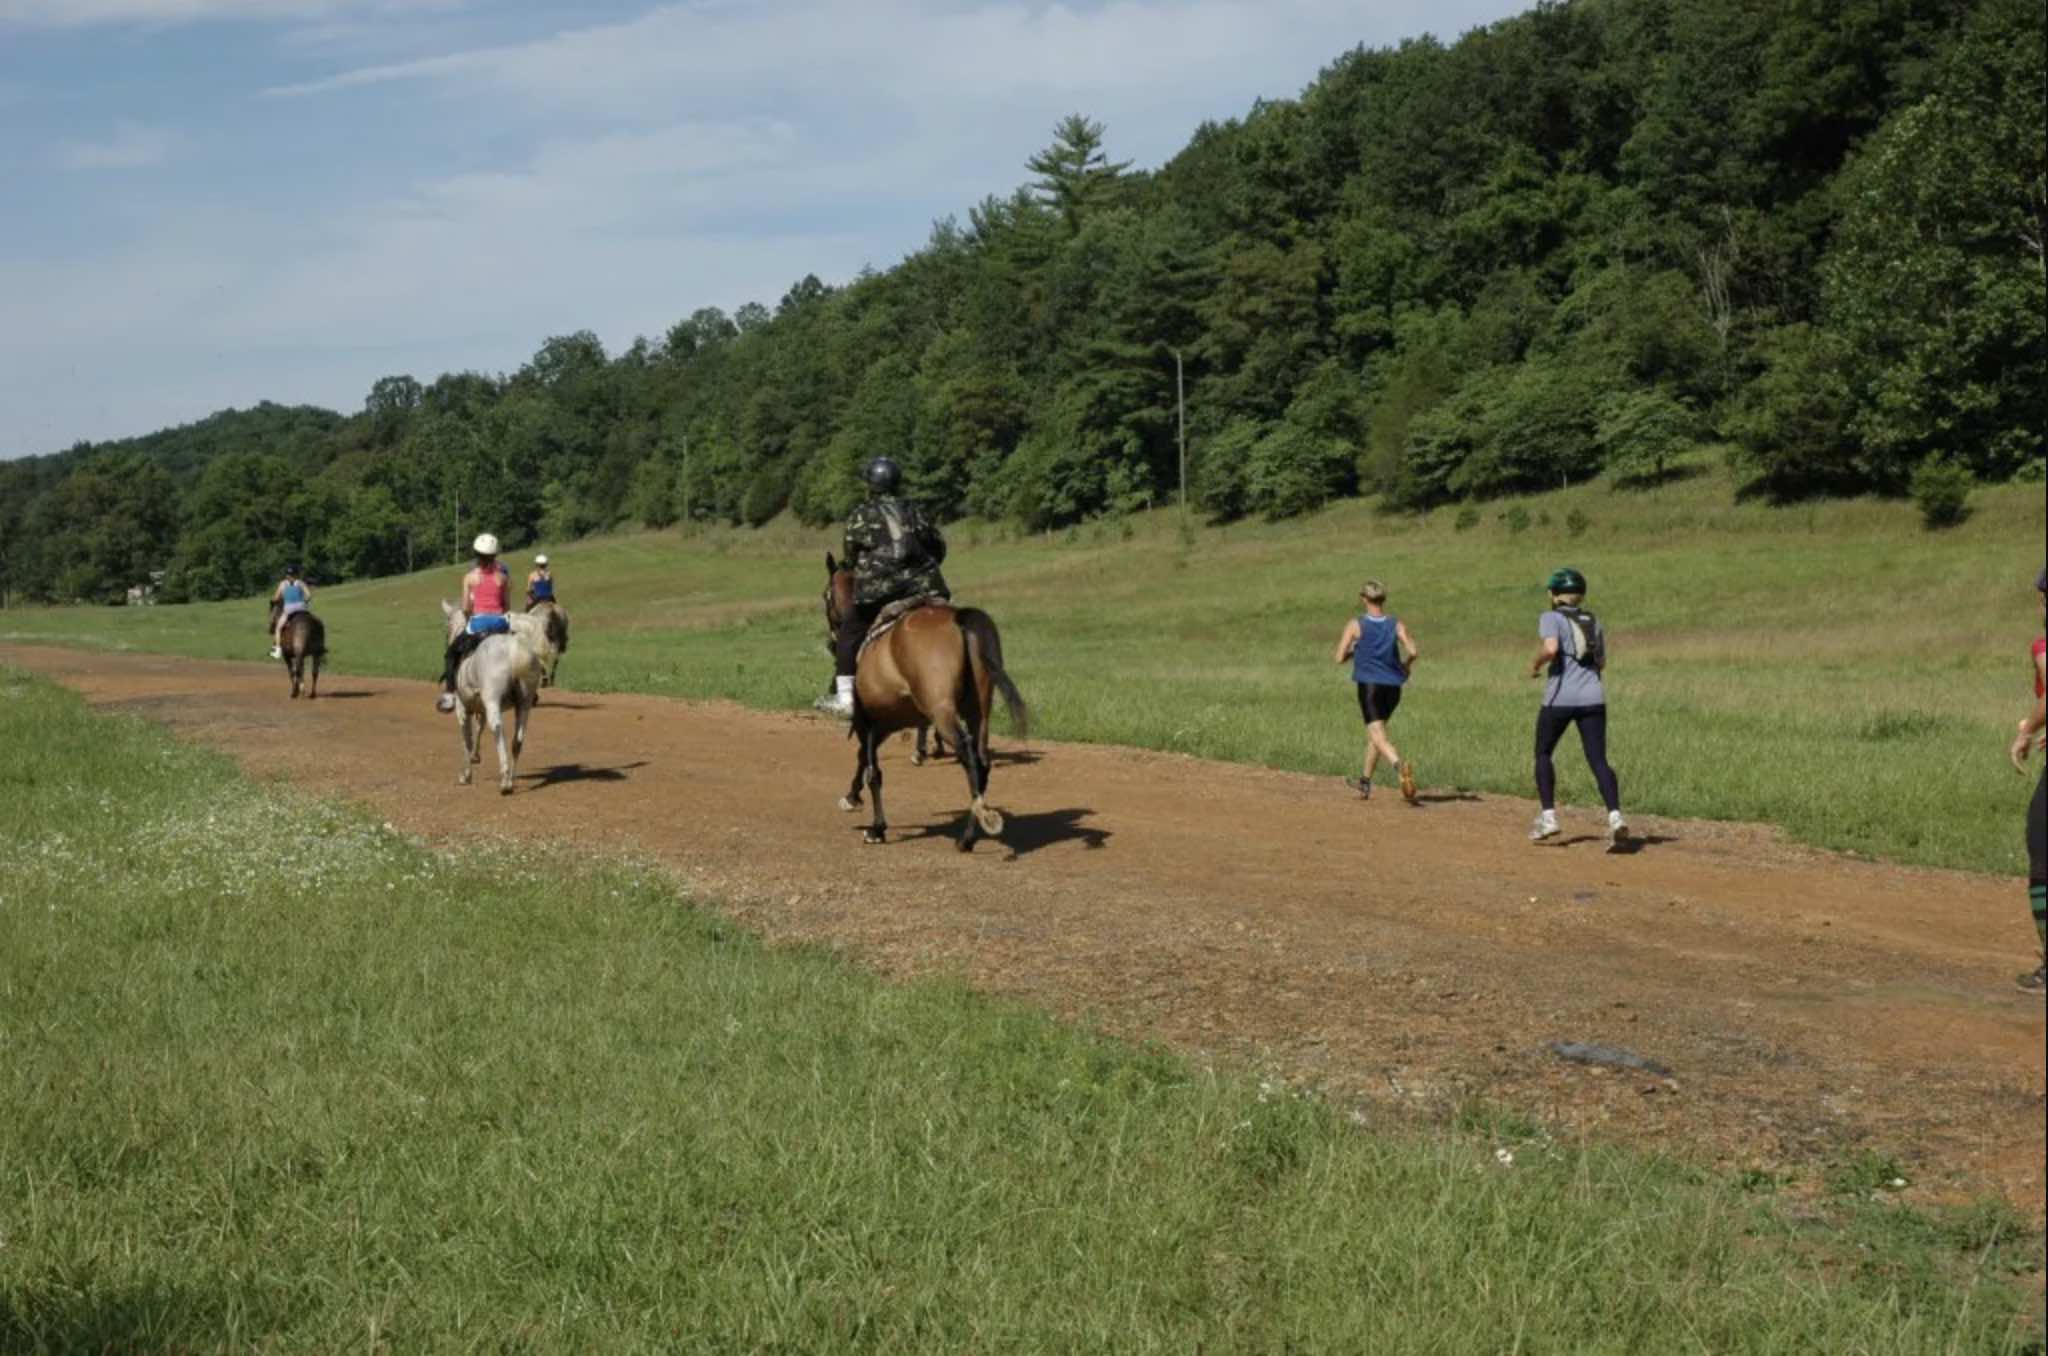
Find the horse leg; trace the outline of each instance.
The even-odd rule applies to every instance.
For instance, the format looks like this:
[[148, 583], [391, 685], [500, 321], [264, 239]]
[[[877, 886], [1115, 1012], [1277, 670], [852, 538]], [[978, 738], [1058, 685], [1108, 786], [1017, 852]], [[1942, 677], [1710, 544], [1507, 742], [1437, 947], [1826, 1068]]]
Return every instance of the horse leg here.
[[502, 794], [510, 794], [512, 790], [512, 765], [508, 750], [501, 699], [495, 696], [485, 696], [486, 717], [495, 743], [499, 767], [499, 789]]
[[475, 716], [466, 706], [461, 713], [460, 727], [464, 751], [458, 785], [471, 785], [473, 765], [481, 758], [476, 746]]
[[868, 791], [872, 799], [873, 815], [871, 823], [864, 833], [864, 843], [879, 844], [886, 841], [886, 826], [882, 797], [882, 774], [879, 766], [878, 751], [879, 738], [871, 726], [862, 736], [863, 756], [866, 766], [865, 776]]

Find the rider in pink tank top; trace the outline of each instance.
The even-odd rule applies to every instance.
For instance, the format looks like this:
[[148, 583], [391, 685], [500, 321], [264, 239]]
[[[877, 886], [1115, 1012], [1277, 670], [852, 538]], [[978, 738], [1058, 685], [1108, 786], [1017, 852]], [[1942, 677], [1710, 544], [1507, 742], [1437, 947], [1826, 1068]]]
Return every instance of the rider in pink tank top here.
[[472, 614], [503, 614], [507, 612], [507, 574], [502, 565], [493, 564], [489, 569], [479, 568], [476, 572], [477, 576], [471, 592], [472, 604]]

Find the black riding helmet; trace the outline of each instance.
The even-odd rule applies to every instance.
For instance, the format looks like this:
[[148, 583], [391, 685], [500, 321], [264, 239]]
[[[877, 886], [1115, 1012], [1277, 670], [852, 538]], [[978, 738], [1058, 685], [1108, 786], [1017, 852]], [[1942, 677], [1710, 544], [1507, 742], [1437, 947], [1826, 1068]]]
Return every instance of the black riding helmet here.
[[894, 461], [884, 456], [872, 459], [863, 470], [862, 477], [870, 489], [878, 493], [888, 493], [898, 489], [901, 477], [900, 469]]
[[1548, 591], [1554, 594], [1561, 593], [1575, 593], [1582, 594], [1587, 591], [1587, 583], [1583, 574], [1575, 568], [1563, 567], [1556, 570], [1549, 576], [1546, 586]]

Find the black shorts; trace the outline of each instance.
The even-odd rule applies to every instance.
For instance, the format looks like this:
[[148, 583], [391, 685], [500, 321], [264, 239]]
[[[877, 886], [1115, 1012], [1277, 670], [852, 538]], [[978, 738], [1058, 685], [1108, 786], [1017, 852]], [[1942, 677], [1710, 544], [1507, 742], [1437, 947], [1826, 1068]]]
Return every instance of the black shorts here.
[[1357, 683], [1358, 702], [1364, 721], [1368, 724], [1389, 720], [1399, 705], [1403, 689], [1401, 685], [1394, 684]]

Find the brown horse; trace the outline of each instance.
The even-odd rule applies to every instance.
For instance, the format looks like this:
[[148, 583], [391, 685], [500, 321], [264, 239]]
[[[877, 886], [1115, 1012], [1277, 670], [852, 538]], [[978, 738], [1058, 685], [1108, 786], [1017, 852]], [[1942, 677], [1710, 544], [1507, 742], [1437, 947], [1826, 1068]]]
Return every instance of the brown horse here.
[[[283, 605], [274, 601], [270, 604], [269, 631], [278, 639], [284, 663], [291, 681], [291, 698], [299, 698], [304, 683], [305, 696], [310, 700], [316, 698], [318, 675], [325, 652], [324, 626], [310, 611], [302, 610], [291, 615], [285, 622], [281, 634], [278, 629], [278, 617]], [[308, 659], [312, 662], [310, 680], [305, 673]]]
[[[906, 613], [888, 633], [866, 647], [857, 664], [852, 734], [859, 746], [855, 775], [839, 807], [850, 812], [860, 806], [863, 782], [874, 806], [864, 842], [884, 843], [887, 829], [882, 802], [878, 749], [892, 734], [927, 723], [957, 749], [968, 779], [971, 805], [958, 847], [970, 852], [981, 835], [998, 836], [1003, 832], [1003, 816], [985, 803], [989, 776], [988, 745], [993, 694], [999, 689], [1020, 735], [1027, 731], [1029, 710], [1004, 668], [999, 634], [992, 618], [981, 610], [933, 602]], [[854, 604], [854, 579], [828, 552], [824, 603], [828, 627], [834, 630]]]

